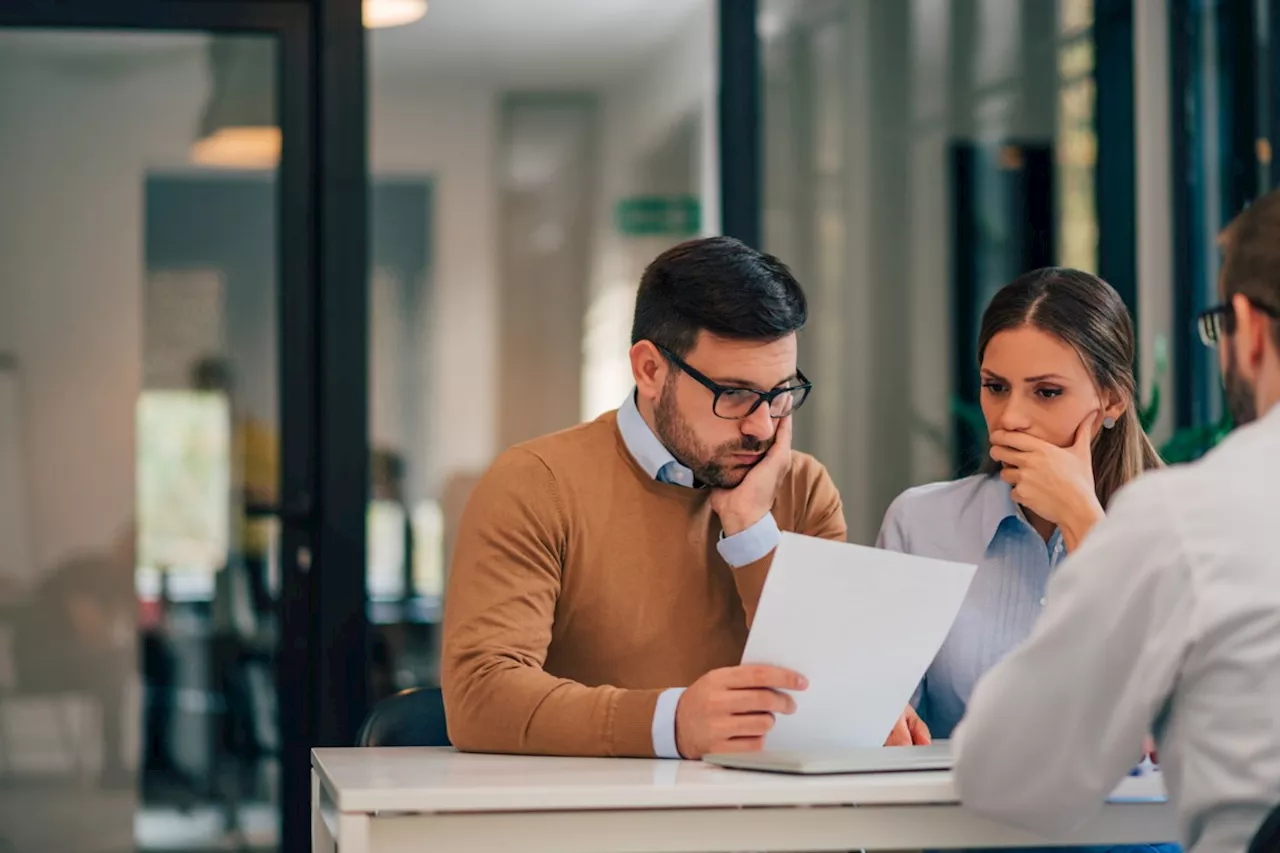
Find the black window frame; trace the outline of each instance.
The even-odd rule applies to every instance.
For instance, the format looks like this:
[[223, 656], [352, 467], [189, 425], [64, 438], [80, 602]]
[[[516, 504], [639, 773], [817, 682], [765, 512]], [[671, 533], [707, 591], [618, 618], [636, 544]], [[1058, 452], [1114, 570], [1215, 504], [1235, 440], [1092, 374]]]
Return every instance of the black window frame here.
[[0, 29], [130, 30], [261, 33], [278, 38], [278, 100], [283, 138], [277, 185], [280, 222], [280, 306], [281, 504], [262, 510], [282, 520], [281, 637], [275, 664], [281, 739], [281, 851], [299, 853], [310, 849], [310, 748], [352, 744], [369, 707], [365, 521], [369, 487], [368, 430], [368, 187], [365, 35], [361, 0], [11, 0], [0, 5]]

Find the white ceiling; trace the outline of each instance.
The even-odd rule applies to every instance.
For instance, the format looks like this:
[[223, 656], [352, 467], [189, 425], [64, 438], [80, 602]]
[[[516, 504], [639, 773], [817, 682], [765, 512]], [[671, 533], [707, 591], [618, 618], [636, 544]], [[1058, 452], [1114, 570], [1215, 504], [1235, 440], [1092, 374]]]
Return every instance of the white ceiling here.
[[405, 27], [371, 31], [369, 42], [371, 71], [378, 86], [429, 85], [434, 81], [472, 80], [503, 85], [544, 86], [588, 86], [623, 76], [674, 38], [701, 8], [715, 0], [430, 0], [426, 17]]
[[[672, 41], [709, 0], [429, 0], [427, 16], [412, 25], [369, 31], [368, 47], [371, 78], [375, 86], [399, 89], [444, 83], [473, 82], [512, 87], [591, 87], [623, 77]], [[201, 50], [206, 37], [166, 33], [0, 30], [0, 60], [22, 56], [69, 65], [139, 67]]]

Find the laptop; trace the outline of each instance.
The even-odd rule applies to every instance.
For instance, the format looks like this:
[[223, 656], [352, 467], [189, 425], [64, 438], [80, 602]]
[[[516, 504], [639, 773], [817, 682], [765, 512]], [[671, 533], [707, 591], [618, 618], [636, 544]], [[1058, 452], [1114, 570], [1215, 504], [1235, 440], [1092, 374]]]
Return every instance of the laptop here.
[[781, 750], [746, 753], [713, 754], [704, 756], [703, 761], [723, 768], [801, 775], [861, 774], [924, 771], [945, 771], [951, 769], [952, 761], [949, 741], [941, 740], [929, 745], [850, 749], [785, 751]]

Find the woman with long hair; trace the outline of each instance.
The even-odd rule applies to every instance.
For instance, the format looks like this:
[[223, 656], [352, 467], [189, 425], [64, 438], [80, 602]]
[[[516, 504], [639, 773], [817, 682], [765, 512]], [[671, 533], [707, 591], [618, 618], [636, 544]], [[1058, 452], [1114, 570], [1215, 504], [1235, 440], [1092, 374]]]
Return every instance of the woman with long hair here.
[[[1132, 319], [1117, 292], [1096, 276], [1072, 269], [1050, 268], [1026, 273], [1000, 290], [984, 313], [978, 344], [981, 402], [991, 447], [988, 466], [977, 476], [914, 488], [901, 495], [888, 510], [877, 543], [882, 548], [928, 557], [975, 564], [979, 566], [955, 623], [916, 693], [917, 711], [935, 738], [948, 738], [963, 715], [973, 687], [981, 675], [1027, 637], [1043, 605], [1047, 580], [1057, 564], [1080, 544], [1123, 484], [1162, 463], [1137, 419], [1134, 370], [1135, 340]], [[1133, 744], [1135, 765], [1143, 759], [1144, 744]]]

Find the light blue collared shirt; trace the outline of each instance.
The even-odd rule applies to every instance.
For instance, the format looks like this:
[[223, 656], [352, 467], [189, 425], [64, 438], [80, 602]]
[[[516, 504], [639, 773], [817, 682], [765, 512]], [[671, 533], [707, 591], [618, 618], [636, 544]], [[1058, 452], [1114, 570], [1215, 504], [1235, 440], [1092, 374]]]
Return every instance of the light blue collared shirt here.
[[[617, 423], [624, 443], [635, 460], [648, 475], [660, 482], [692, 488], [696, 485], [693, 471], [679, 462], [662, 443], [641, 416], [632, 392], [618, 410]], [[718, 552], [730, 567], [736, 568], [750, 564], [768, 555], [779, 543], [781, 535], [772, 514], [768, 513], [752, 526], [734, 535], [721, 538], [717, 545]], [[654, 714], [652, 736], [655, 754], [661, 758], [680, 759], [675, 734], [675, 715], [684, 688], [671, 688], [660, 695]]]
[[[1010, 487], [997, 476], [980, 475], [960, 480], [923, 486], [906, 491], [889, 507], [877, 541], [879, 547], [910, 554], [978, 565], [973, 581], [950, 632], [912, 700], [934, 738], [948, 738], [964, 715], [971, 693], [980, 677], [1028, 637], [1044, 606], [1048, 579], [1067, 553], [1059, 530], [1045, 543], [1013, 500]], [[1134, 845], [1109, 847], [1061, 848], [1069, 853], [1179, 853], [1177, 845]], [[1054, 853], [1049, 848], [1028, 848], [1003, 853]]]
[[935, 738], [949, 738], [965, 711], [970, 695], [979, 678], [1028, 636], [1043, 607], [1046, 587], [1054, 569], [1067, 553], [1059, 530], [1045, 543], [1011, 498], [1011, 487], [996, 476], [980, 475], [971, 478], [913, 488], [897, 498], [888, 510], [877, 541], [878, 547], [909, 554], [978, 565], [973, 581], [950, 632], [920, 685], [915, 702], [919, 713]]

